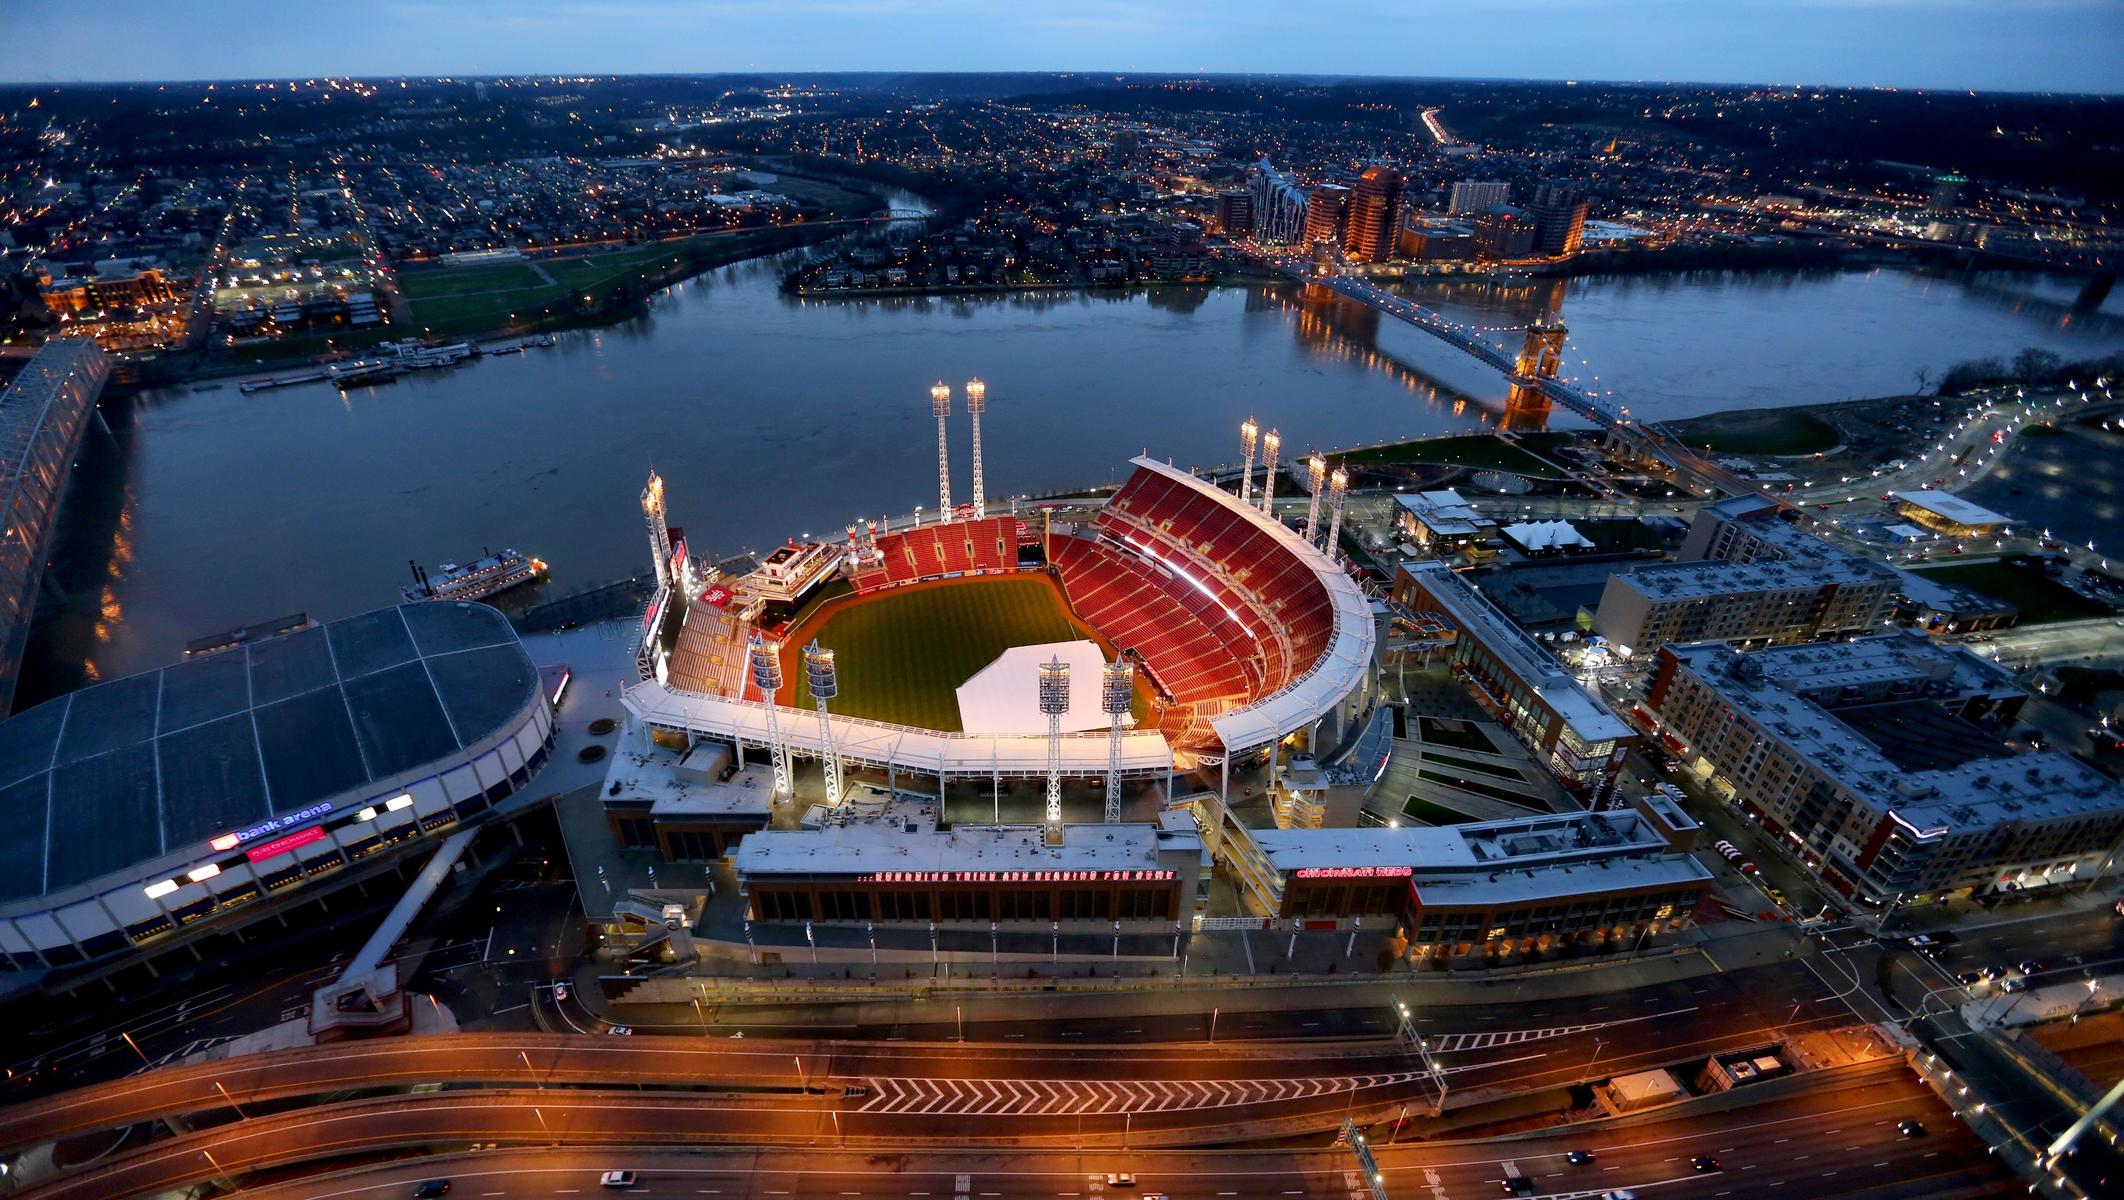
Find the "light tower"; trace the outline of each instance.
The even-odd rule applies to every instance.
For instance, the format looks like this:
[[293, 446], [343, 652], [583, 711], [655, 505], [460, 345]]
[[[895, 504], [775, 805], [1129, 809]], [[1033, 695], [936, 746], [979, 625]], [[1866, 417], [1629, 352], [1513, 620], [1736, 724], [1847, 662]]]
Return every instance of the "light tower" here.
[[1328, 487], [1331, 517], [1326, 539], [1322, 548], [1332, 560], [1339, 559], [1339, 533], [1344, 511], [1348, 486], [1348, 475], [1343, 467], [1338, 466], [1330, 476]]
[[985, 408], [985, 385], [980, 379], [972, 379], [966, 385], [967, 408], [972, 418], [972, 461], [973, 481], [972, 501], [976, 520], [985, 517], [985, 503], [981, 425], [981, 418]]
[[930, 389], [934, 416], [936, 421], [939, 462], [939, 519], [947, 522], [950, 518], [951, 507], [949, 476], [947, 422], [951, 406], [951, 389], [940, 381]]
[[1275, 486], [1277, 459], [1280, 446], [1280, 434], [1273, 429], [1263, 434], [1264, 462], [1264, 474], [1261, 501], [1261, 511], [1273, 518], [1272, 499]]
[[773, 795], [792, 794], [788, 750], [778, 731], [776, 696], [783, 682], [778, 644], [767, 641], [760, 633], [754, 632], [749, 639], [748, 652], [753, 680], [763, 695], [774, 776]]
[[1240, 427], [1243, 458], [1244, 463], [1241, 481], [1240, 498], [1243, 505], [1251, 500], [1252, 473], [1259, 435], [1259, 427], [1251, 416]]
[[671, 586], [671, 546], [664, 499], [664, 482], [659, 474], [652, 469], [640, 498], [649, 537], [656, 576], [660, 588]]
[[1319, 530], [1318, 522], [1326, 476], [1326, 466], [1323, 458], [1317, 452], [1307, 459], [1307, 471], [1310, 496], [1303, 535], [1309, 544], [1316, 541]]
[[1048, 750], [1046, 808], [1046, 822], [1051, 827], [1059, 826], [1061, 821], [1061, 718], [1069, 708], [1070, 690], [1069, 665], [1055, 656], [1047, 664], [1040, 664], [1037, 695], [1039, 710], [1048, 717]]
[[842, 795], [840, 768], [828, 713], [828, 701], [837, 695], [837, 676], [834, 650], [821, 647], [815, 639], [805, 648], [804, 655], [808, 687], [816, 705], [819, 720], [827, 806], [832, 807], [840, 803]]
[[1102, 709], [1110, 718], [1109, 752], [1104, 819], [1108, 824], [1120, 821], [1120, 771], [1124, 717], [1128, 715], [1132, 706], [1134, 668], [1128, 661], [1118, 658], [1106, 665], [1103, 672], [1101, 698]]

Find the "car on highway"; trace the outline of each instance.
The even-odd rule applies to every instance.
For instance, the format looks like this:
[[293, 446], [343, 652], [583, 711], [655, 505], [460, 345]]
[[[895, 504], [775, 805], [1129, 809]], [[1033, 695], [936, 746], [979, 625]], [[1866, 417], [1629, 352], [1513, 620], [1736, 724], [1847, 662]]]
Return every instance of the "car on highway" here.
[[2022, 975], [2029, 976], [2041, 973], [2044, 969], [2044, 965], [2041, 961], [2032, 959], [2023, 961], [2018, 964], [2018, 969]]
[[2006, 975], [2006, 968], [1999, 965], [1989, 965], [1980, 969], [1984, 979], [1994, 981]]
[[1691, 1165], [1693, 1170], [1699, 1173], [1707, 1173], [1716, 1172], [1721, 1169], [1719, 1162], [1715, 1157], [1708, 1155], [1699, 1155], [1691, 1158]]
[[1635, 1192], [1629, 1189], [1617, 1189], [1601, 1193], [1600, 1200], [1638, 1200]]
[[1106, 1185], [1112, 1187], [1133, 1187], [1137, 1184], [1133, 1174], [1124, 1172], [1111, 1172], [1106, 1174]]
[[2001, 990], [2007, 993], [2017, 993], [2025, 991], [2027, 987], [2027, 979], [2020, 977], [2008, 977], [2000, 983]]
[[609, 1189], [623, 1189], [635, 1187], [637, 1181], [636, 1173], [631, 1170], [608, 1170], [601, 1173], [599, 1183], [601, 1187]]
[[1918, 1121], [1914, 1119], [1906, 1119], [1898, 1123], [1897, 1129], [1902, 1136], [1907, 1138], [1921, 1136], [1925, 1131], [1924, 1126]]
[[1974, 987], [1984, 982], [1984, 977], [1980, 972], [1972, 970], [1959, 972], [1954, 978], [1965, 987]]
[[623, 1025], [614, 1025], [608, 1031], [609, 1034], [622, 1036], [631, 1035], [635, 1032], [632, 1027]]
[[448, 1194], [451, 1189], [451, 1182], [446, 1179], [430, 1179], [417, 1184], [412, 1193], [415, 1200], [435, 1200]]
[[566, 982], [555, 982], [552, 989], [553, 998], [557, 1002], [565, 1002], [570, 998], [571, 990]]
[[1583, 1165], [1593, 1163], [1596, 1159], [1595, 1153], [1589, 1150], [1577, 1149], [1568, 1152], [1565, 1157], [1568, 1162], [1574, 1165]]
[[1500, 1181], [1502, 1193], [1509, 1196], [1518, 1196], [1522, 1197], [1533, 1196], [1536, 1191], [1533, 1181], [1523, 1176], [1514, 1175], [1506, 1177]]

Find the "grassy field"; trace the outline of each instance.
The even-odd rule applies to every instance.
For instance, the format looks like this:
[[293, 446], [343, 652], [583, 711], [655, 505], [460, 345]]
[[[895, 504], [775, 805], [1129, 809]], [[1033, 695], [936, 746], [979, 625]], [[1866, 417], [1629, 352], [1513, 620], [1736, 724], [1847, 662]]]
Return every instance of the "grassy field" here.
[[1358, 463], [1454, 465], [1480, 470], [1497, 470], [1539, 478], [1563, 478], [1566, 473], [1561, 466], [1494, 435], [1464, 435], [1423, 439], [1356, 450], [1345, 456], [1344, 461]]
[[399, 289], [411, 309], [410, 331], [417, 334], [432, 330], [435, 336], [460, 336], [537, 323], [542, 316], [566, 316], [589, 305], [606, 301], [611, 290], [623, 284], [646, 288], [733, 261], [810, 240], [822, 235], [798, 226], [712, 234], [687, 239], [597, 249], [565, 256], [536, 258], [533, 263], [497, 263], [466, 267], [418, 266], [400, 271]]
[[[816, 632], [819, 643], [836, 651], [840, 693], [833, 703], [834, 711], [850, 716], [947, 731], [961, 731], [955, 689], [1011, 647], [1096, 637], [1074, 622], [1055, 587], [1043, 576], [971, 580], [889, 591], [852, 606], [838, 606]], [[807, 707], [813, 702], [798, 670], [795, 703]], [[1073, 690], [1098, 683], [1072, 679]]]
[[2020, 568], [1998, 561], [1914, 569], [1914, 573], [1942, 583], [1967, 588], [2013, 605], [2020, 610], [2019, 624], [2025, 625], [2108, 616], [2110, 610], [2104, 605], [2080, 595], [2036, 570]]
[[1844, 439], [1835, 427], [1809, 412], [1789, 410], [1755, 410], [1711, 415], [1672, 423], [1667, 426], [1688, 445], [1708, 448], [1716, 452], [1781, 456], [1809, 454], [1831, 450]]

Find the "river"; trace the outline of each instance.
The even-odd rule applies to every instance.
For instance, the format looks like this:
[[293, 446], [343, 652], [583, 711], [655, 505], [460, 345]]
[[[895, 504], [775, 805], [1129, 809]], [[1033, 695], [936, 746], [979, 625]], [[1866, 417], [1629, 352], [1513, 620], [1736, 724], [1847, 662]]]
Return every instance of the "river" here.
[[[326, 620], [392, 602], [413, 558], [427, 564], [510, 544], [552, 563], [548, 596], [645, 570], [647, 554], [635, 498], [651, 465], [668, 479], [671, 514], [697, 552], [727, 554], [807, 532], [836, 537], [849, 519], [935, 504], [934, 429], [925, 389], [935, 380], [986, 379], [985, 456], [990, 495], [1037, 492], [1119, 479], [1129, 457], [1147, 450], [1186, 466], [1231, 461], [1242, 417], [1279, 428], [1290, 452], [1484, 427], [1503, 385], [1468, 359], [1410, 329], [1337, 307], [1305, 307], [1289, 289], [1182, 287], [1100, 294], [1063, 292], [898, 300], [800, 301], [778, 291], [778, 260], [721, 268], [661, 295], [641, 320], [560, 337], [560, 345], [342, 393], [323, 383], [267, 392], [165, 390], [105, 404], [112, 431], [91, 430], [54, 552], [58, 596], [34, 633], [20, 701], [173, 661], [189, 638], [298, 611]], [[1572, 344], [1644, 418], [1907, 390], [1913, 368], [2037, 343], [2084, 354], [2124, 345], [2115, 314], [2063, 318], [2065, 298], [2004, 276], [1965, 284], [1875, 272], [1575, 280], [1560, 286]], [[1514, 325], [1556, 303], [1533, 288], [1430, 286], [1426, 298], [1476, 323]], [[954, 498], [969, 496], [970, 450], [963, 407], [953, 421]]]

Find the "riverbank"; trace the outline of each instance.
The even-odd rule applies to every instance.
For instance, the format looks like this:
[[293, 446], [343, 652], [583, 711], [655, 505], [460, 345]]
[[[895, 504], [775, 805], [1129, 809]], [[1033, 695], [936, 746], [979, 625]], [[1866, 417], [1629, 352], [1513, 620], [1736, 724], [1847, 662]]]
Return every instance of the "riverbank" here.
[[[515, 288], [436, 289], [410, 302], [414, 318], [406, 323], [281, 339], [266, 345], [164, 356], [136, 364], [120, 390], [175, 386], [291, 371], [356, 357], [380, 343], [408, 338], [479, 343], [573, 330], [609, 327], [641, 316], [656, 293], [712, 270], [829, 241], [870, 224], [894, 219], [883, 216], [813, 222], [768, 229], [734, 230], [630, 248], [641, 260], [597, 265], [615, 252], [534, 258], [552, 282], [548, 283], [522, 264], [508, 264], [533, 276], [533, 284]], [[492, 278], [462, 273], [495, 271], [496, 267], [435, 268], [432, 273], [456, 272], [473, 285]]]
[[1071, 281], [983, 284], [959, 284], [898, 287], [859, 287], [827, 289], [783, 286], [793, 295], [808, 300], [936, 297], [940, 296], [1075, 292], [1110, 293], [1169, 287], [1204, 288], [1248, 285], [1266, 282], [1289, 282], [1275, 275], [1243, 276], [1236, 274], [1174, 280], [1158, 279], [1116, 281]]
[[1662, 423], [1660, 428], [1693, 448], [1716, 454], [1819, 460], [1829, 466], [1873, 467], [1905, 455], [1957, 422], [1975, 403], [1967, 398], [1918, 395], [1891, 396], [1797, 406], [1735, 410]]

